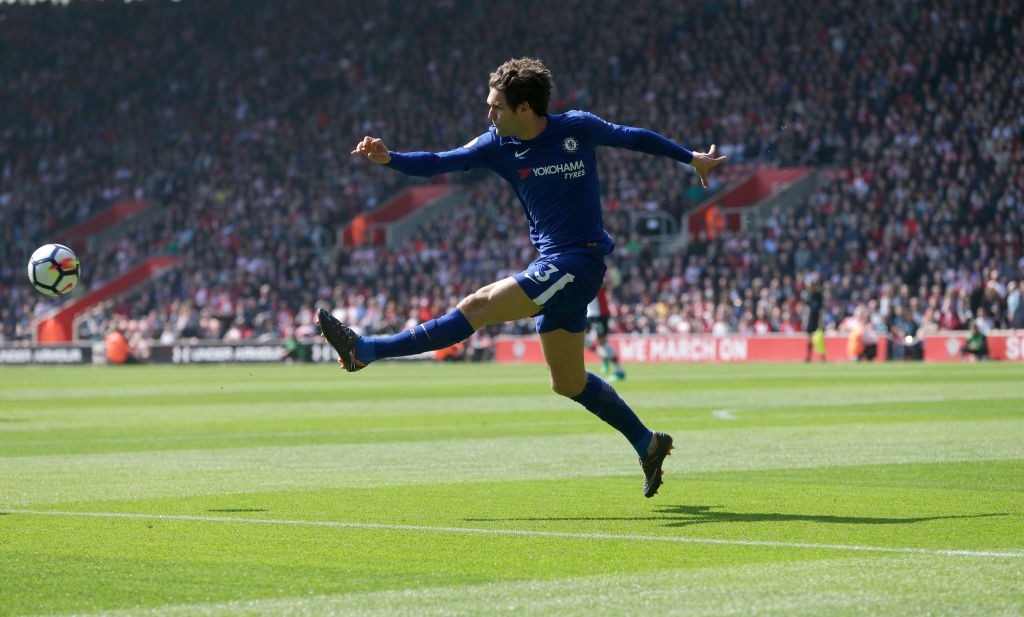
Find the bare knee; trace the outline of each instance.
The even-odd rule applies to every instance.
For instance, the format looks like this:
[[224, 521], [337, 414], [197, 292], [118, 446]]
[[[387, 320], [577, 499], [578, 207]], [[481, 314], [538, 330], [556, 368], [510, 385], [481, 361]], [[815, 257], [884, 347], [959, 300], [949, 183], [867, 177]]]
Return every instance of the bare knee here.
[[581, 394], [586, 384], [585, 373], [582, 378], [577, 377], [569, 378], [552, 376], [551, 381], [551, 388], [557, 394], [569, 398], [574, 398]]
[[537, 313], [538, 307], [526, 294], [512, 276], [485, 286], [463, 298], [458, 304], [458, 308], [474, 328], [478, 328], [495, 323], [500, 323], [529, 317]]
[[487, 315], [486, 313], [489, 299], [489, 293], [485, 288], [474, 292], [465, 297], [457, 304], [457, 308], [461, 311], [468, 321], [476, 326], [485, 322]]

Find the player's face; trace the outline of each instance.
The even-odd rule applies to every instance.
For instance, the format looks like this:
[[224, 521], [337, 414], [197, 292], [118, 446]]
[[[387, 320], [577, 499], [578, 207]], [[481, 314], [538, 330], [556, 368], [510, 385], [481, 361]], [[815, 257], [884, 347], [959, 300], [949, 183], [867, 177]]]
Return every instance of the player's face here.
[[526, 127], [525, 116], [531, 112], [528, 105], [523, 102], [518, 110], [514, 110], [509, 107], [504, 93], [492, 88], [487, 98], [487, 102], [489, 109], [488, 118], [495, 127], [498, 135], [505, 137], [517, 137]]

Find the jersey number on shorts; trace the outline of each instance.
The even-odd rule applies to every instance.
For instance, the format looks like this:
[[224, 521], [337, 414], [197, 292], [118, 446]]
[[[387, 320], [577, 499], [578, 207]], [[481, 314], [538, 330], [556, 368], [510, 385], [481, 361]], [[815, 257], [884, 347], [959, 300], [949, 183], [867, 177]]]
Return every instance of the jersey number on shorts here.
[[[538, 306], [544, 306], [552, 296], [574, 280], [574, 275], [567, 273], [556, 281], [542, 293], [533, 299]], [[559, 272], [559, 269], [554, 265], [549, 265], [544, 272], [538, 271], [528, 275], [538, 285], [546, 283], [554, 273]]]

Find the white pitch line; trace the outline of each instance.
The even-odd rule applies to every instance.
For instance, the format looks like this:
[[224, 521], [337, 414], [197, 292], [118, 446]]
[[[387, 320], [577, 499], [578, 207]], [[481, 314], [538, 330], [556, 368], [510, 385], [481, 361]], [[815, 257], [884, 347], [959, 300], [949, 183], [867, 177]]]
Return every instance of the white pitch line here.
[[748, 406], [737, 408], [719, 408], [711, 411], [712, 416], [724, 420], [738, 420], [736, 413], [746, 412], [767, 411], [782, 409], [817, 408], [826, 407], [849, 407], [889, 403], [945, 402], [958, 401], [988, 400], [994, 397], [982, 394], [951, 397], [952, 396], [927, 396], [884, 398], [867, 399], [861, 398], [854, 400], [804, 403], [780, 405], [764, 405]]
[[1024, 549], [990, 550], [931, 549], [906, 547], [889, 547], [768, 541], [740, 540], [620, 534], [556, 532], [546, 531], [460, 527], [318, 521], [265, 519], [238, 517], [213, 517], [193, 515], [169, 515], [133, 513], [90, 512], [27, 510], [0, 510], [0, 515], [20, 515], [106, 518], [260, 524], [265, 525], [322, 527], [352, 529], [369, 529], [437, 533], [476, 534], [603, 540], [623, 540], [785, 548], [933, 555], [1024, 559]]

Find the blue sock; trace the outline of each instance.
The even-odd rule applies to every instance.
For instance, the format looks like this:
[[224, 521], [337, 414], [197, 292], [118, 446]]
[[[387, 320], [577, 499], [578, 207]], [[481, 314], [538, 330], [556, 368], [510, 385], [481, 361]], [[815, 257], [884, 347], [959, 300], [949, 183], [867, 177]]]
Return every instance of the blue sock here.
[[588, 371], [588, 378], [583, 391], [573, 399], [607, 423], [618, 430], [627, 438], [642, 459], [648, 455], [647, 449], [654, 434], [640, 420], [626, 403], [621, 399], [612, 386], [596, 375]]
[[414, 355], [425, 352], [443, 349], [468, 338], [475, 331], [461, 311], [456, 309], [448, 314], [392, 336], [386, 337], [361, 337], [356, 346], [355, 355], [359, 362], [367, 364], [379, 359]]

